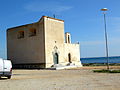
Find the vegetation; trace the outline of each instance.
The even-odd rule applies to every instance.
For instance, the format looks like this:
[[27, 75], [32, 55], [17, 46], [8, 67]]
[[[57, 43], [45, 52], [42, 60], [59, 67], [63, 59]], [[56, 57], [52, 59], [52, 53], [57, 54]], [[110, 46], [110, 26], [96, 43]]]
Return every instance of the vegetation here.
[[[83, 63], [83, 66], [106, 66], [106, 63]], [[109, 66], [120, 66], [120, 63], [110, 63]]]
[[93, 70], [93, 72], [102, 73], [120, 73], [120, 70], [107, 70], [103, 69], [101, 70]]

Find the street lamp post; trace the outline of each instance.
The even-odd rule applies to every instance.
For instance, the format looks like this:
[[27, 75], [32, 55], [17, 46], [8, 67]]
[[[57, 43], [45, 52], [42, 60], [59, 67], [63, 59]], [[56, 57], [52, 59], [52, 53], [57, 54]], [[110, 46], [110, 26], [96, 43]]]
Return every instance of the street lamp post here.
[[109, 63], [108, 50], [108, 42], [107, 37], [108, 39], [107, 35], [106, 24], [106, 11], [108, 11], [108, 9], [107, 8], [104, 8], [100, 10], [103, 11], [104, 18], [104, 22], [105, 32], [105, 40], [106, 48], [106, 52], [107, 64], [107, 68], [109, 71]]

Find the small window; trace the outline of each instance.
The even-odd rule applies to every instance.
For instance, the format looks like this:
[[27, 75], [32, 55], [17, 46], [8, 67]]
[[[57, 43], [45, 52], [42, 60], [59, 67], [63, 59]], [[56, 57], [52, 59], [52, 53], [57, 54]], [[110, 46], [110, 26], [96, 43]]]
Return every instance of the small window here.
[[29, 36], [31, 37], [32, 36], [36, 36], [36, 29], [35, 28], [31, 28], [29, 31]]
[[70, 43], [70, 36], [68, 34], [68, 43]]
[[24, 31], [19, 31], [18, 34], [18, 39], [23, 38], [24, 38]]

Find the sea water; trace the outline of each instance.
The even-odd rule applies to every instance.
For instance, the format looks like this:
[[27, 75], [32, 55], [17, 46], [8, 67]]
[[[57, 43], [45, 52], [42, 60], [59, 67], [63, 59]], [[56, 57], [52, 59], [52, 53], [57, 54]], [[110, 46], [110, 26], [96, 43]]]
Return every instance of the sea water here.
[[[105, 57], [94, 57], [92, 58], [82, 58], [80, 59], [82, 63], [107, 63], [107, 58]], [[120, 56], [116, 56], [112, 57], [109, 57], [108, 59], [109, 63], [120, 63]]]

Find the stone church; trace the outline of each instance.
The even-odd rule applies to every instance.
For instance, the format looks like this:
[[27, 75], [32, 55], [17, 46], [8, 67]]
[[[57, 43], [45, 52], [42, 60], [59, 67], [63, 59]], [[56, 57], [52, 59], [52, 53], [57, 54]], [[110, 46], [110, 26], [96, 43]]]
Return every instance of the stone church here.
[[15, 27], [7, 29], [7, 58], [11, 60], [14, 68], [50, 68], [55, 66], [56, 65], [61, 65], [66, 66], [71, 65], [82, 66], [80, 60], [80, 45], [79, 43], [73, 44], [71, 42], [71, 37], [70, 33], [66, 32], [64, 35], [64, 21], [59, 19], [53, 18], [46, 16], [42, 16], [40, 20], [37, 22], [25, 25]]

